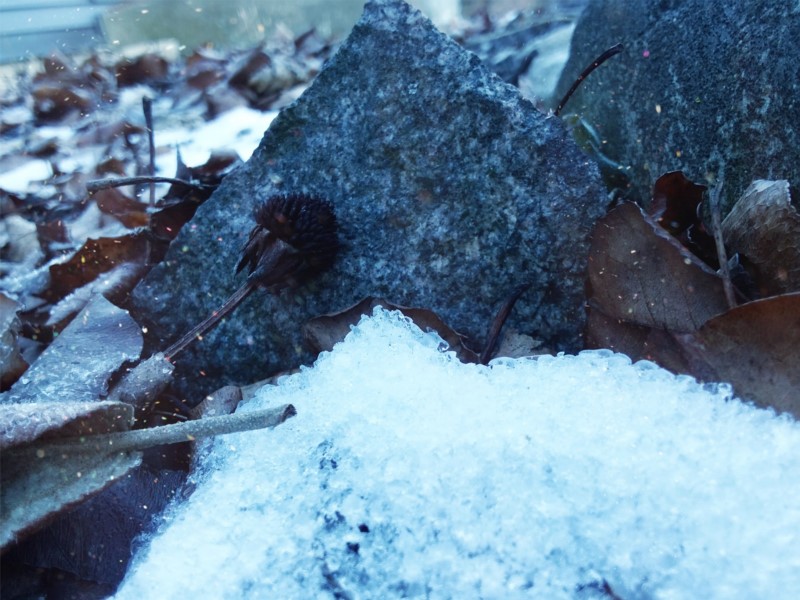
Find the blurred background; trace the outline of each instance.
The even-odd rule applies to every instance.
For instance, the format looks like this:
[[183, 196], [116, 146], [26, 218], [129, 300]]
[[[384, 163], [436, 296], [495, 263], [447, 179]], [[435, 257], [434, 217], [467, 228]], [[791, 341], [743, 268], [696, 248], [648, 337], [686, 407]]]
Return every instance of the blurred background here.
[[[55, 50], [68, 54], [101, 46], [124, 47], [150, 41], [172, 40], [183, 53], [203, 45], [231, 48], [251, 47], [273, 33], [278, 26], [298, 34], [315, 27], [323, 36], [344, 37], [361, 14], [364, 0], [125, 0], [1, 0], [0, 5], [0, 63], [11, 63], [47, 55]], [[582, 0], [411, 0], [443, 30], [456, 26], [460, 19], [485, 11], [495, 16], [514, 10], [539, 11], [546, 13], [570, 12]]]

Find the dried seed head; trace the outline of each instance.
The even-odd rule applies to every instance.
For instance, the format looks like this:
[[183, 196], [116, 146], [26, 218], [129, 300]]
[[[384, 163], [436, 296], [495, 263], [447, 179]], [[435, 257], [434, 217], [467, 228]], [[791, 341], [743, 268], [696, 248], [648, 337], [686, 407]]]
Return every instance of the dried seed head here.
[[304, 194], [271, 197], [257, 207], [255, 215], [256, 225], [251, 232], [236, 269], [239, 273], [246, 265], [250, 273], [248, 281], [275, 291], [285, 287], [293, 287], [330, 268], [334, 261], [339, 247], [337, 235], [337, 223], [331, 204], [325, 200]]

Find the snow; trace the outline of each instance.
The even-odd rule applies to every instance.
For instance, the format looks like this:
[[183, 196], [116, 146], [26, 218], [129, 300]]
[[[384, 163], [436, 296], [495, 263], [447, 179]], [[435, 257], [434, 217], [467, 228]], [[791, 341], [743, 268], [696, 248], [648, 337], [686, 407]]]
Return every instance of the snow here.
[[44, 180], [52, 177], [53, 173], [52, 167], [47, 161], [39, 159], [33, 159], [25, 162], [18, 166], [0, 174], [0, 188], [12, 193], [24, 193], [28, 191], [31, 182]]
[[[175, 177], [177, 164], [174, 148], [180, 148], [184, 163], [191, 167], [199, 166], [205, 163], [213, 151], [232, 150], [245, 162], [257, 147], [263, 134], [279, 111], [262, 112], [245, 107], [235, 107], [215, 119], [194, 127], [157, 128], [154, 135], [156, 147], [167, 151], [159, 153], [156, 162], [157, 175]], [[52, 177], [54, 169], [48, 160], [33, 158], [0, 174], [0, 188], [13, 193], [34, 193], [41, 182]], [[83, 150], [73, 149], [68, 155], [58, 158], [58, 168], [64, 172], [80, 171], [89, 173], [102, 157], [97, 147]], [[64, 148], [69, 148], [74, 131], [67, 127], [41, 127], [37, 133], [38, 139], [58, 139]], [[132, 122], [137, 122], [140, 118], [132, 118]]]
[[[248, 160], [278, 111], [263, 112], [245, 107], [236, 107], [224, 113], [217, 118], [191, 130], [184, 127], [155, 132], [155, 141], [157, 146], [179, 147], [184, 163], [190, 166], [199, 166], [206, 162], [213, 151], [226, 149], [235, 151], [243, 161]], [[175, 152], [166, 152], [157, 157], [156, 165], [158, 174], [171, 177], [175, 175], [177, 165]]]
[[800, 425], [732, 398], [726, 386], [703, 386], [644, 362], [632, 365], [627, 357], [604, 350], [530, 359], [498, 359], [488, 367], [459, 363], [435, 333], [424, 333], [398, 314], [377, 309], [316, 364], [259, 391], [241, 411], [292, 402], [299, 414], [275, 429], [220, 437], [201, 461], [190, 498], [167, 512], [155, 537], [143, 541], [116, 598], [187, 598], [601, 598], [605, 584], [621, 598], [788, 598], [800, 587]]

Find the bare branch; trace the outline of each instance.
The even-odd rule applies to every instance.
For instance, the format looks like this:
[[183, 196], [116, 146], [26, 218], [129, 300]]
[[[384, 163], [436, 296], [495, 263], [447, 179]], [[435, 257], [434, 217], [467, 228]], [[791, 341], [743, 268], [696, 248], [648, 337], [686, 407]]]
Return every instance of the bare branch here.
[[169, 183], [182, 185], [203, 191], [214, 189], [214, 186], [210, 186], [203, 184], [194, 183], [176, 178], [159, 176], [134, 176], [132, 177], [119, 177], [100, 179], [88, 181], [86, 186], [89, 193], [97, 192], [102, 189], [149, 183]]

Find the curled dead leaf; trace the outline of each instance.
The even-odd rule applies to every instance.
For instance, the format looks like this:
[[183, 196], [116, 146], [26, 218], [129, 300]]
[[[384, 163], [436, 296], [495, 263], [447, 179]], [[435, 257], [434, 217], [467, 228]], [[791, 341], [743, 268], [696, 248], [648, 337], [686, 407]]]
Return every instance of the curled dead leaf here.
[[673, 171], [664, 174], [657, 179], [654, 186], [651, 204], [648, 213], [662, 227], [673, 235], [677, 237], [690, 228], [699, 224], [699, 212], [698, 208], [703, 201], [703, 195], [707, 186], [694, 183], [685, 176], [683, 172]]
[[754, 268], [756, 283], [764, 296], [800, 291], [800, 216], [791, 201], [789, 183], [784, 180], [771, 181], [757, 180], [752, 183], [724, 220], [722, 224], [723, 238], [729, 250], [743, 254]]
[[42, 121], [54, 121], [62, 119], [74, 113], [86, 114], [92, 110], [94, 104], [92, 95], [86, 91], [74, 85], [67, 85], [56, 83], [43, 83], [37, 85], [32, 91], [34, 104], [33, 109], [36, 119]]
[[165, 58], [153, 53], [147, 53], [133, 59], [124, 58], [115, 65], [115, 76], [119, 87], [124, 87], [142, 84], [159, 82], [165, 79], [169, 71], [169, 64]]

